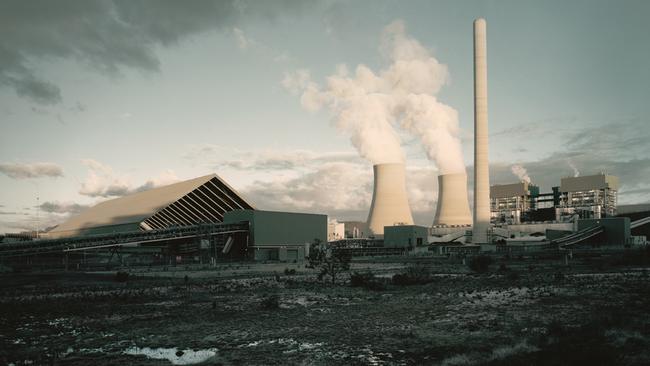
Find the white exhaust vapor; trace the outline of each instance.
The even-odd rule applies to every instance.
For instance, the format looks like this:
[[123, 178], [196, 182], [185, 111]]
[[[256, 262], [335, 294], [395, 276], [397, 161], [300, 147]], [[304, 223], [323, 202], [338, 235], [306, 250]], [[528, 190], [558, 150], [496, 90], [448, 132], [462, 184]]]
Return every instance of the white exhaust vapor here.
[[324, 86], [315, 83], [306, 69], [286, 74], [282, 83], [290, 91], [301, 94], [301, 105], [308, 110], [314, 111], [327, 108], [338, 130], [350, 136], [350, 140], [361, 156], [375, 164], [404, 162], [400, 139], [395, 129], [399, 128], [419, 138], [429, 159], [434, 162], [441, 174], [465, 172], [465, 167], [459, 135], [460, 131], [457, 110], [440, 102], [435, 96], [448, 81], [449, 77], [447, 67], [432, 56], [428, 49], [407, 34], [403, 21], [394, 21], [382, 31], [380, 50], [390, 65], [376, 72], [361, 63], [352, 72], [344, 65], [339, 65], [335, 73], [327, 77]]
[[518, 177], [520, 181], [528, 183], [531, 183], [531, 179], [527, 172], [527, 170], [521, 165], [518, 164], [511, 166], [511, 170], [514, 175]]

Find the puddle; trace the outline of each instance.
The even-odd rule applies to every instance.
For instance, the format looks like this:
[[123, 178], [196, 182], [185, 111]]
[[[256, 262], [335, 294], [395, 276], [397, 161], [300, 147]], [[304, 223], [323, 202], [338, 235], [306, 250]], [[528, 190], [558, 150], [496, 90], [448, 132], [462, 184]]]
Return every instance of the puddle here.
[[123, 353], [127, 355], [138, 356], [142, 355], [148, 357], [146, 358], [161, 360], [168, 360], [174, 365], [190, 365], [204, 362], [215, 356], [216, 356], [218, 350], [215, 348], [204, 350], [179, 350], [176, 348], [166, 348], [132, 347], [125, 350]]

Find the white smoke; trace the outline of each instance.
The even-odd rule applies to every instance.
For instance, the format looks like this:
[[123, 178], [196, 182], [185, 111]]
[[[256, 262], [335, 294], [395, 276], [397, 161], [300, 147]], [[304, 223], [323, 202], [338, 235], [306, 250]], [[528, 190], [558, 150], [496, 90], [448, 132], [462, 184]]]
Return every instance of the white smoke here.
[[376, 73], [363, 64], [357, 66], [352, 76], [345, 65], [340, 65], [335, 73], [327, 77], [325, 86], [317, 85], [305, 69], [285, 76], [282, 84], [293, 93], [301, 93], [301, 105], [312, 112], [326, 107], [330, 112], [337, 129], [350, 135], [351, 141], [361, 156], [375, 164], [405, 161], [400, 139], [394, 127], [399, 127], [420, 138], [429, 159], [435, 162], [441, 174], [464, 172], [465, 169], [459, 135], [460, 131], [457, 111], [437, 100], [435, 96], [448, 79], [447, 67], [439, 62], [416, 40], [407, 35], [402, 21], [395, 21], [386, 27], [382, 34], [380, 50], [390, 63], [388, 67]]
[[518, 165], [513, 165], [511, 168], [512, 173], [517, 176], [520, 180], [529, 183], [531, 183], [531, 179], [528, 174], [526, 169], [522, 166], [517, 164]]
[[580, 174], [579, 170], [577, 168], [570, 159], [567, 159], [567, 162], [569, 166], [573, 169], [574, 173], [574, 177], [578, 177]]

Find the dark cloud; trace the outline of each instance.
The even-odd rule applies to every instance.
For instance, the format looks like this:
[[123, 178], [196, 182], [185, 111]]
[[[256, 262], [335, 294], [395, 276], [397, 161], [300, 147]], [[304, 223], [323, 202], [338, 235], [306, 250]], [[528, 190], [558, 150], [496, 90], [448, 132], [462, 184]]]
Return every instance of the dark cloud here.
[[17, 179], [37, 178], [46, 177], [63, 177], [63, 170], [59, 165], [52, 163], [0, 163], [0, 173], [4, 174], [12, 178]]
[[17, 212], [13, 211], [0, 211], [0, 215], [27, 215], [29, 214]]
[[71, 203], [49, 202], [50, 201], [42, 203], [39, 207], [41, 211], [48, 213], [60, 214], [73, 215], [78, 214], [89, 207], [89, 205], [84, 205], [75, 203]]
[[[519, 162], [525, 167], [533, 182], [538, 185], [545, 191], [550, 191], [551, 187], [559, 185], [562, 177], [574, 176], [573, 164], [581, 175], [588, 175], [597, 174], [602, 172], [618, 176], [620, 180], [620, 186], [619, 198], [621, 202], [634, 202], [638, 200], [648, 201], [650, 197], [650, 191], [647, 180], [650, 175], [650, 131], [646, 127], [649, 122], [635, 118], [633, 119], [623, 119], [601, 125], [589, 124], [579, 129], [575, 127], [571, 133], [561, 134], [563, 150], [555, 152], [536, 161]], [[495, 184], [512, 183], [518, 179], [511, 172], [511, 163], [496, 162], [490, 164], [491, 183]]]
[[39, 1], [35, 0], [4, 0], [0, 4], [0, 85], [11, 88], [19, 95], [40, 104], [56, 104], [63, 100], [60, 89], [50, 81], [42, 79], [34, 66], [34, 61], [48, 61], [54, 59], [75, 59], [107, 74], [117, 74], [124, 68], [157, 71], [160, 64], [154, 50], [159, 46], [167, 47], [192, 36], [212, 30], [227, 28], [247, 17], [272, 18], [302, 7], [302, 2], [297, 0], [264, 1], [246, 0], [200, 0], [186, 1], [164, 0], [100, 0], [96, 1], [78, 0]]

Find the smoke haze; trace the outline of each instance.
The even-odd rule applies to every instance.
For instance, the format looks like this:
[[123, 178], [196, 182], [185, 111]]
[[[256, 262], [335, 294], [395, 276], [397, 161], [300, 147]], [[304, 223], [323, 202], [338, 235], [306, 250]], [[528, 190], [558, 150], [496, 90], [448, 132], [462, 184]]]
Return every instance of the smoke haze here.
[[435, 96], [447, 82], [449, 77], [446, 65], [439, 63], [424, 46], [407, 34], [402, 21], [394, 21], [383, 30], [379, 50], [390, 65], [377, 73], [361, 63], [351, 74], [346, 65], [339, 65], [335, 73], [326, 78], [326, 83], [322, 86], [314, 82], [307, 70], [300, 70], [286, 75], [282, 83], [288, 90], [301, 95], [301, 104], [306, 110], [317, 111], [324, 108], [328, 109], [338, 130], [350, 136], [351, 142], [361, 156], [374, 164], [398, 162], [404, 161], [400, 138], [395, 128], [399, 128], [419, 138], [429, 159], [435, 162], [441, 174], [465, 172], [465, 168], [459, 136], [460, 132], [457, 111], [437, 100]]

